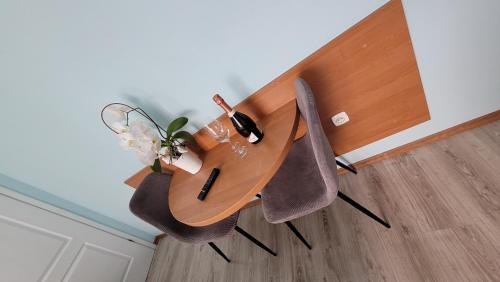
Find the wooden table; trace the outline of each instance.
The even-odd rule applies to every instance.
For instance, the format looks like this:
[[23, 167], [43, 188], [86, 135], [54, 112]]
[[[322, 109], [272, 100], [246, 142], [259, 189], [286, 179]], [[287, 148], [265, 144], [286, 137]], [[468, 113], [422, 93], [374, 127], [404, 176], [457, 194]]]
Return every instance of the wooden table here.
[[[219, 221], [238, 211], [255, 197], [265, 186], [278, 170], [288, 153], [294, 140], [299, 121], [299, 114], [295, 99], [258, 122], [264, 133], [264, 139], [257, 145], [250, 144], [239, 135], [232, 137], [233, 141], [237, 141], [247, 146], [248, 152], [244, 158], [238, 158], [228, 143], [220, 144], [203, 155], [203, 165], [200, 171], [194, 175], [179, 169], [174, 172], [169, 191], [169, 205], [172, 213], [177, 220], [192, 226], [205, 226]], [[204, 201], [198, 201], [197, 196], [212, 170], [215, 166], [222, 170]]]

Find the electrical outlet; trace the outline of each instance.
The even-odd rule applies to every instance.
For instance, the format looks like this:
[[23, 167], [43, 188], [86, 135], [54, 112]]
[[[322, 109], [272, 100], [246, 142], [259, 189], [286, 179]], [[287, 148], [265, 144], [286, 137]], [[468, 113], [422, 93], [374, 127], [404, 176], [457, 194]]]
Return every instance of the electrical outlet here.
[[349, 117], [348, 116], [344, 111], [333, 116], [331, 119], [335, 126], [339, 126], [348, 122], [349, 121]]

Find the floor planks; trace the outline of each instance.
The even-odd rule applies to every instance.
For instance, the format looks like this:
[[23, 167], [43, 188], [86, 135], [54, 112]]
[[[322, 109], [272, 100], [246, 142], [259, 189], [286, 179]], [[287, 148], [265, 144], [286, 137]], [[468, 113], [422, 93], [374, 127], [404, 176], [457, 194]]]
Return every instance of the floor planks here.
[[500, 121], [492, 123], [448, 138], [359, 170], [358, 175], [346, 174], [341, 176], [341, 191], [389, 221], [393, 228], [388, 230], [340, 200], [335, 201], [330, 207], [294, 221], [295, 225], [313, 245], [313, 251], [308, 251], [284, 225], [271, 225], [264, 220], [259, 206], [243, 211], [240, 216], [239, 225], [278, 252], [278, 257], [272, 257], [237, 234], [215, 242], [234, 262], [228, 265], [207, 245], [188, 245], [167, 237], [161, 240], [148, 276], [148, 281], [500, 281]]

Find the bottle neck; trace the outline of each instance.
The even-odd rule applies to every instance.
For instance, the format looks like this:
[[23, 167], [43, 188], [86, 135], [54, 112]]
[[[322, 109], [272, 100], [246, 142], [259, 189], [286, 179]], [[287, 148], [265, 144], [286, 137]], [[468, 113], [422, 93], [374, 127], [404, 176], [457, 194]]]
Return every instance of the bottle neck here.
[[229, 117], [231, 117], [234, 115], [235, 111], [235, 110], [230, 107], [224, 100], [220, 95], [216, 94], [217, 95], [214, 95], [213, 99], [215, 102], [217, 104], [226, 112]]

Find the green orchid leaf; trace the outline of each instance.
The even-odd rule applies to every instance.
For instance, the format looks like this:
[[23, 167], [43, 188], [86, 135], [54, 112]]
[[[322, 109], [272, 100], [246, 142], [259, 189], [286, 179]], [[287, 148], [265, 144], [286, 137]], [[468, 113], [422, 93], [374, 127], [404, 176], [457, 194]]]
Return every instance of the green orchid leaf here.
[[177, 118], [170, 123], [167, 129], [167, 136], [169, 136], [174, 132], [180, 129], [187, 124], [188, 120], [188, 118], [184, 117], [181, 117]]
[[173, 138], [178, 139], [178, 138], [182, 139], [188, 143], [193, 144], [193, 145], [197, 143], [196, 142], [194, 138], [189, 132], [185, 131], [177, 131], [173, 136]]
[[154, 163], [151, 167], [151, 169], [155, 172], [161, 173], [162, 171], [162, 170], [159, 158], [155, 159]]

